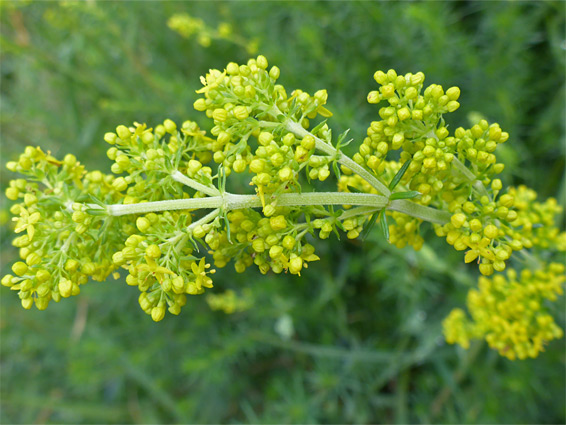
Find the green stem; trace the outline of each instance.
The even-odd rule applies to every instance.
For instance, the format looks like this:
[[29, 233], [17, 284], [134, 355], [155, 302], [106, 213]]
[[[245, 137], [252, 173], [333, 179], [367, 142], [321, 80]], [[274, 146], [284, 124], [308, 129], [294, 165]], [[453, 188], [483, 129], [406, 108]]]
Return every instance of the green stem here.
[[485, 195], [487, 196], [488, 194], [487, 190], [481, 181], [477, 179], [473, 172], [468, 169], [458, 158], [454, 157], [452, 163], [456, 170], [460, 172], [472, 185], [482, 196]]
[[196, 227], [199, 225], [207, 224], [208, 223], [217, 217], [220, 213], [220, 209], [216, 209], [211, 212], [200, 219], [193, 223], [188, 226], [187, 231], [191, 231]]
[[348, 168], [368, 182], [372, 186], [385, 196], [388, 197], [392, 194], [389, 188], [368, 171], [354, 161], [349, 157], [341, 152], [339, 152], [332, 146], [306, 130], [298, 123], [291, 120], [288, 120], [286, 124], [286, 129], [297, 136], [302, 137], [309, 135], [313, 137], [315, 141], [317, 149], [329, 155], [338, 157], [338, 162]]
[[476, 176], [456, 157], [454, 156], [453, 161], [452, 159], [452, 164], [455, 168], [457, 170], [470, 182], [474, 182], [476, 180]]
[[[277, 198], [277, 206], [304, 206], [327, 205], [353, 205], [362, 207], [343, 214], [340, 219], [384, 208], [403, 213], [433, 223], [444, 224], [450, 221], [451, 213], [420, 205], [407, 200], [396, 200], [389, 202], [386, 197], [380, 195], [361, 193], [323, 192], [311, 192], [309, 193], [290, 193], [280, 194]], [[219, 209], [226, 211], [249, 208], [256, 208], [263, 207], [260, 198], [256, 195], [242, 195], [226, 193], [222, 196], [217, 196], [202, 198], [180, 199], [132, 204], [116, 204], [107, 206], [107, 210], [110, 215], [117, 216], [172, 210]], [[219, 213], [215, 210], [209, 218]]]
[[174, 180], [185, 185], [210, 196], [216, 196], [220, 195], [219, 190], [213, 187], [209, 187], [202, 184], [188, 177], [176, 170], [171, 176]]
[[452, 214], [447, 211], [438, 210], [434, 208], [428, 207], [406, 200], [393, 200], [388, 207], [389, 210], [400, 212], [429, 222], [440, 224], [445, 224], [449, 222]]
[[[178, 199], [162, 201], [148, 202], [136, 204], [116, 204], [107, 206], [107, 210], [110, 215], [117, 216], [171, 210], [189, 210], [211, 208], [221, 208], [225, 211], [248, 208], [256, 208], [262, 206], [260, 198], [256, 195], [241, 195], [226, 193], [222, 196], [215, 196], [203, 198]], [[277, 206], [284, 206], [340, 205], [360, 205], [381, 208], [386, 207], [388, 199], [379, 195], [360, 193], [322, 192], [311, 192], [309, 193], [287, 193], [277, 196]]]

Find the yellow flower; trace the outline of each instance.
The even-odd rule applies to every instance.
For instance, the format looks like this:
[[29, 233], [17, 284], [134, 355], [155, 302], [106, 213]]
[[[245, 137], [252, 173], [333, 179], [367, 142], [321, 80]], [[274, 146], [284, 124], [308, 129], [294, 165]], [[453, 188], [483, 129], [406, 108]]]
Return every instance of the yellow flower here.
[[147, 264], [142, 264], [137, 266], [136, 269], [139, 271], [145, 271], [150, 273], [157, 279], [160, 284], [162, 283], [166, 275], [173, 275], [174, 273], [166, 268], [158, 265], [154, 259], [148, 256], [144, 256]]
[[35, 212], [31, 214], [25, 208], [21, 208], [20, 214], [19, 218], [14, 217], [13, 220], [17, 222], [15, 232], [19, 233], [27, 229], [27, 233], [30, 240], [32, 240], [35, 233], [35, 229], [34, 225], [40, 220], [41, 216], [40, 212]]
[[191, 269], [194, 274], [196, 278], [195, 281], [197, 288], [201, 289], [203, 287], [212, 288], [212, 279], [206, 275], [206, 269], [210, 267], [210, 265], [205, 263], [205, 259], [202, 257], [199, 263], [193, 262], [191, 265]]

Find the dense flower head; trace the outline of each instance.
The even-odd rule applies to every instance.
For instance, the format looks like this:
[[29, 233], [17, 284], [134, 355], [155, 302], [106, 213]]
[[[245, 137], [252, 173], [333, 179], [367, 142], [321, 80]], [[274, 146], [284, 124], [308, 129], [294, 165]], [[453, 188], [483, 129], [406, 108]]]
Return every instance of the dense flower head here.
[[[538, 202], [536, 193], [524, 186], [505, 188], [496, 149], [510, 137], [497, 125], [481, 120], [470, 128], [450, 132], [443, 116], [458, 109], [460, 90], [433, 84], [425, 87], [423, 73], [399, 75], [393, 70], [374, 73], [380, 87], [367, 95], [371, 105], [383, 102], [353, 158], [344, 154], [348, 131], [334, 137], [326, 119], [332, 115], [326, 107], [328, 93], [322, 89], [311, 95], [299, 89], [289, 92], [279, 83], [280, 70], [261, 55], [245, 64], [228, 63], [224, 70], [213, 69], [204, 77], [193, 107], [210, 118], [212, 128], [208, 134], [192, 120], [178, 124], [168, 119], [153, 128], [144, 124], [122, 125], [104, 135], [112, 172], [88, 171], [70, 154], [59, 160], [37, 148], [29, 147], [6, 167], [25, 176], [9, 182], [5, 195], [15, 203], [11, 207], [20, 259], [0, 282], [18, 293], [24, 307], [44, 309], [52, 301], [78, 294], [89, 278], [102, 281], [124, 269], [127, 284], [139, 288], [139, 306], [157, 322], [168, 312], [178, 315], [190, 295], [198, 295], [213, 287], [214, 270], [232, 263], [239, 274], [254, 264], [264, 274], [271, 272], [299, 275], [318, 258], [311, 239], [343, 234], [350, 240], [366, 235], [377, 221], [388, 241], [401, 249], [407, 245], [419, 250], [425, 242], [420, 232], [425, 220], [433, 223], [436, 234], [463, 254], [465, 263], [477, 262], [482, 276], [467, 298], [471, 320], [462, 309], [455, 309], [445, 321], [446, 341], [468, 347], [470, 339], [485, 338], [490, 346], [509, 358], [535, 357], [548, 341], [562, 336], [545, 303], [562, 294], [564, 267], [554, 257], [566, 248], [566, 235], [554, 224], [562, 209], [554, 199]], [[228, 312], [242, 311], [252, 305], [248, 297], [227, 289], [222, 295], [206, 294], [210, 307]], [[336, 176], [337, 192], [312, 192], [313, 185]], [[187, 32], [200, 31], [204, 23], [184, 20]], [[253, 186], [255, 194], [233, 194], [229, 188]], [[507, 268], [508, 263], [519, 264], [518, 255], [527, 259], [523, 271]], [[487, 277], [507, 269], [507, 275]], [[182, 25], [181, 20], [171, 21], [172, 26]]]
[[254, 301], [251, 293], [247, 287], [241, 294], [239, 294], [232, 290], [228, 290], [222, 293], [216, 294], [211, 293], [206, 296], [206, 301], [212, 310], [220, 310], [227, 314], [231, 314], [248, 310], [253, 306]]
[[169, 18], [167, 24], [169, 28], [185, 38], [191, 38], [195, 36], [199, 44], [203, 47], [209, 47], [213, 40], [223, 40], [244, 47], [249, 54], [255, 54], [258, 48], [258, 40], [249, 40], [234, 32], [234, 28], [228, 22], [222, 22], [215, 28], [208, 25], [201, 19], [192, 16], [186, 13], [176, 13]]
[[127, 196], [124, 202], [131, 204], [143, 201], [153, 201], [188, 196], [183, 190], [184, 185], [174, 179], [177, 171], [206, 186], [213, 187], [211, 168], [203, 165], [211, 161], [210, 147], [213, 140], [205, 135], [195, 122], [185, 121], [179, 129], [172, 120], [165, 120], [163, 124], [159, 125], [154, 129], [138, 123], [131, 127], [121, 125], [113, 132], [106, 133], [103, 139], [113, 147], [108, 149], [107, 156], [114, 161], [110, 170], [118, 176], [113, 185], [125, 192]]
[[[19, 236], [13, 240], [13, 245], [17, 247], [22, 261], [16, 262], [12, 268], [14, 275], [5, 275], [1, 283], [17, 292], [24, 308], [30, 308], [34, 305], [41, 310], [45, 309], [51, 300], [57, 301], [80, 293], [80, 286], [86, 283], [90, 277], [97, 280], [104, 280], [115, 268], [104, 255], [105, 251], [116, 242], [116, 234], [120, 234], [115, 224], [105, 223], [100, 217], [88, 214], [87, 208], [77, 202], [95, 197], [109, 203], [117, 202], [125, 196], [113, 187], [113, 177], [99, 172], [89, 174], [73, 155], [68, 155], [61, 161], [37, 148], [27, 147], [17, 162], [8, 162], [8, 169], [22, 173], [26, 178], [11, 181], [6, 191], [7, 197], [15, 202], [9, 211], [14, 215], [15, 231]], [[107, 238], [99, 238], [98, 233], [103, 226], [107, 226], [110, 231]]]
[[554, 339], [562, 337], [563, 331], [556, 324], [545, 304], [545, 300], [554, 301], [563, 293], [563, 284], [566, 279], [564, 265], [557, 263], [551, 263], [537, 270], [524, 270], [519, 273], [512, 269], [507, 270], [507, 276], [499, 275], [492, 278], [480, 277], [479, 288], [470, 290], [466, 301], [471, 315], [470, 320], [461, 309], [455, 309], [444, 322], [445, 337], [449, 343], [458, 343], [466, 349], [469, 345], [469, 339], [485, 338], [489, 345], [502, 355], [512, 360], [519, 358], [536, 357], [544, 348], [545, 344]]

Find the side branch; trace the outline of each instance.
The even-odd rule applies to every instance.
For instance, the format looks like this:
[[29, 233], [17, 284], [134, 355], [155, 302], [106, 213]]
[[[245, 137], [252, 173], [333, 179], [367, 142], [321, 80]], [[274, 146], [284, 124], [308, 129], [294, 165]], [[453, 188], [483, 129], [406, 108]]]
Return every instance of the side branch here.
[[429, 207], [424, 206], [407, 200], [393, 200], [388, 207], [389, 210], [400, 212], [432, 223], [445, 224], [449, 222], [452, 214], [448, 211], [444, 211]]
[[216, 196], [220, 195], [219, 190], [213, 187], [206, 186], [188, 177], [177, 170], [170, 176], [176, 181], [194, 189], [203, 193], [209, 196]]
[[[349, 157], [338, 151], [338, 162], [348, 168], [361, 177], [386, 197], [388, 197], [392, 194], [389, 188], [368, 171], [354, 161]], [[287, 130], [288, 130], [297, 136], [302, 137], [309, 135], [315, 139], [316, 147], [319, 150], [330, 155], [336, 155], [337, 151], [334, 147], [330, 145], [306, 130], [299, 124], [293, 121], [289, 120], [286, 125]]]

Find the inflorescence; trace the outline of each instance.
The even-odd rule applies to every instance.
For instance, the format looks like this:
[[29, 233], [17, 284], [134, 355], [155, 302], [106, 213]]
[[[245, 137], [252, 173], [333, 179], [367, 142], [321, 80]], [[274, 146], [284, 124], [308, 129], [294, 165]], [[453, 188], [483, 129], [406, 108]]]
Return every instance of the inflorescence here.
[[[139, 306], [157, 322], [167, 313], [178, 314], [190, 295], [200, 294], [213, 286], [211, 261], [219, 269], [231, 262], [239, 274], [254, 264], [263, 272], [298, 274], [319, 258], [306, 235], [324, 238], [344, 232], [351, 240], [367, 233], [376, 222], [391, 244], [419, 249], [424, 243], [420, 226], [425, 220], [433, 224], [435, 233], [461, 252], [466, 263], [476, 262], [482, 275], [478, 289], [470, 290], [467, 303], [471, 318], [456, 308], [444, 322], [446, 341], [468, 347], [470, 339], [485, 338], [491, 347], [510, 359], [536, 356], [548, 341], [563, 336], [551, 315], [548, 303], [563, 292], [564, 267], [555, 257], [566, 250], [566, 236], [555, 224], [555, 217], [563, 211], [554, 199], [536, 202], [536, 193], [526, 187], [505, 187], [499, 176], [505, 167], [496, 157], [497, 146], [510, 138], [499, 126], [482, 120], [469, 129], [457, 128], [451, 135], [443, 116], [458, 109], [460, 90], [433, 84], [425, 87], [423, 73], [399, 75], [393, 70], [373, 75], [380, 88], [368, 94], [370, 104], [383, 104], [353, 158], [341, 151], [349, 142], [347, 132], [335, 137], [325, 120], [333, 115], [326, 107], [328, 96], [325, 89], [312, 94], [297, 89], [289, 93], [278, 81], [281, 72], [261, 55], [244, 64], [229, 63], [224, 70], [211, 70], [204, 78], [194, 108], [214, 121], [209, 135], [190, 120], [178, 125], [169, 119], [152, 129], [143, 124], [123, 125], [103, 137], [110, 146], [106, 155], [113, 161], [110, 174], [86, 170], [71, 153], [61, 161], [38, 148], [27, 147], [17, 161], [7, 163], [7, 168], [26, 177], [11, 181], [5, 195], [11, 200], [20, 257], [1, 283], [17, 292], [24, 308], [45, 309], [50, 302], [77, 295], [90, 278], [101, 281], [123, 269], [127, 271], [126, 284], [139, 287]], [[249, 296], [241, 298], [229, 291], [223, 295], [208, 295], [210, 307], [232, 313], [250, 308]], [[333, 174], [337, 179], [338, 192], [308, 192], [306, 182], [326, 181]], [[234, 173], [247, 178], [255, 193], [230, 194]], [[510, 262], [524, 268], [521, 272], [507, 267]], [[506, 277], [493, 273], [506, 271]]]

